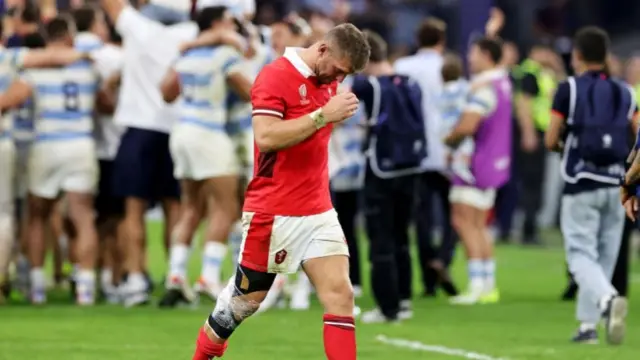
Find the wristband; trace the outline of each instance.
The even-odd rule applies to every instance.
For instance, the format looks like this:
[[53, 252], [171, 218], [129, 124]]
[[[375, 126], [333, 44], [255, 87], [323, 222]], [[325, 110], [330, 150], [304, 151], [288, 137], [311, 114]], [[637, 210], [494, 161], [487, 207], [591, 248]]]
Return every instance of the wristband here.
[[315, 126], [318, 130], [322, 128], [327, 125], [326, 120], [322, 112], [321, 108], [314, 111], [309, 115], [313, 121]]
[[620, 179], [620, 186], [632, 193], [635, 193], [635, 185], [626, 183], [626, 174], [624, 175], [622, 175]]

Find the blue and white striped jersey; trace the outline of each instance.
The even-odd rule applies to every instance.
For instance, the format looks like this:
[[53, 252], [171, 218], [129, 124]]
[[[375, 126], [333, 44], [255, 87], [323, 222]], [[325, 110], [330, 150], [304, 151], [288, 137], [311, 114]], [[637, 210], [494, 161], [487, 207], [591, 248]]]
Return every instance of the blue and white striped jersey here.
[[243, 60], [242, 56], [235, 48], [228, 46], [219, 46], [215, 47], [206, 47], [189, 50], [179, 58], [174, 68], [178, 74], [181, 87], [181, 97], [178, 109], [181, 123], [197, 125], [205, 129], [220, 131], [225, 131], [225, 126], [227, 122], [227, 96], [230, 90], [227, 84], [227, 78]]
[[[19, 71], [23, 64], [25, 54], [28, 50], [20, 48], [14, 48], [8, 49], [0, 46], [0, 93], [3, 93], [7, 91], [11, 84], [17, 77]], [[13, 126], [12, 122], [12, 114], [9, 112], [0, 118], [0, 138], [6, 138], [10, 136], [10, 132]]]
[[441, 137], [443, 138], [451, 132], [460, 119], [463, 109], [466, 104], [470, 86], [469, 82], [466, 79], [462, 78], [458, 80], [445, 83], [439, 100], [439, 105], [442, 121], [442, 132]]
[[[246, 102], [241, 99], [231, 90], [228, 94], [227, 102], [229, 123], [228, 130], [231, 136], [232, 135], [242, 131], [246, 131], [250, 129], [252, 125], [252, 108], [250, 102]], [[258, 48], [257, 53], [253, 58], [245, 60], [240, 70], [249, 80], [253, 82], [262, 68], [274, 60], [276, 56], [273, 50], [267, 46], [263, 45]]]
[[[331, 186], [333, 191], [348, 191], [361, 189], [363, 181], [365, 157], [363, 151], [363, 146], [366, 133], [362, 124], [366, 123], [366, 114], [364, 106], [360, 106], [355, 115], [343, 123], [338, 126], [335, 126], [329, 144], [329, 162]], [[353, 77], [349, 76], [345, 80], [342, 85], [347, 89], [353, 81]]]
[[86, 61], [80, 61], [65, 67], [26, 70], [21, 78], [32, 87], [35, 107], [35, 141], [64, 140], [82, 138], [90, 138], [93, 133], [96, 94], [99, 86], [99, 75], [90, 62]]
[[34, 103], [32, 98], [29, 99], [12, 112], [13, 118], [12, 137], [18, 146], [26, 145], [30, 144], [33, 139], [34, 124], [35, 108]]

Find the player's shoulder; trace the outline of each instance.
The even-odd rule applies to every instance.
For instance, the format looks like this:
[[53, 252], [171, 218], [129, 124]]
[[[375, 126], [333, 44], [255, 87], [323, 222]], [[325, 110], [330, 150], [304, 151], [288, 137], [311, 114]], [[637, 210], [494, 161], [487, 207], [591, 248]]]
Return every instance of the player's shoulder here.
[[272, 85], [282, 84], [284, 79], [288, 78], [294, 73], [294, 69], [289, 66], [287, 61], [282, 57], [264, 66], [257, 76], [256, 82]]
[[216, 56], [238, 57], [242, 57], [242, 53], [235, 48], [235, 47], [228, 45], [220, 45], [216, 47], [215, 46], [214, 51]]

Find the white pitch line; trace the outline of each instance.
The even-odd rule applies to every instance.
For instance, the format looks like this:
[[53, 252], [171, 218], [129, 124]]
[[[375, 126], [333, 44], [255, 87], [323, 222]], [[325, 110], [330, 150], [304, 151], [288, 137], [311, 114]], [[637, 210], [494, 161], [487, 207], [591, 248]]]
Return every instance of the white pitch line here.
[[385, 344], [401, 348], [417, 351], [428, 352], [460, 357], [472, 360], [508, 360], [507, 358], [495, 357], [488, 355], [465, 350], [463, 349], [451, 348], [440, 345], [431, 345], [422, 343], [418, 341], [414, 341], [403, 339], [399, 339], [389, 338], [383, 335], [378, 335], [376, 338], [377, 341]]

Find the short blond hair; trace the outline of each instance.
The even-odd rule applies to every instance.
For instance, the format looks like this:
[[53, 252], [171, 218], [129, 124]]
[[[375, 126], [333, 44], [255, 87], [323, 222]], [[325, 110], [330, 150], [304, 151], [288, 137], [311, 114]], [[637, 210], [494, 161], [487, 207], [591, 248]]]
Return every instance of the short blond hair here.
[[351, 63], [352, 69], [355, 72], [361, 71], [367, 64], [369, 60], [371, 50], [365, 34], [352, 24], [350, 23], [345, 23], [335, 27], [328, 32], [324, 38], [327, 42], [332, 50], [336, 51], [342, 56], [348, 57]]
[[441, 72], [442, 77], [444, 82], [455, 81], [462, 77], [464, 72], [464, 67], [462, 59], [458, 54], [454, 53], [447, 53], [444, 57]]

